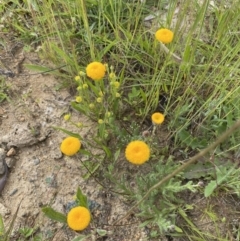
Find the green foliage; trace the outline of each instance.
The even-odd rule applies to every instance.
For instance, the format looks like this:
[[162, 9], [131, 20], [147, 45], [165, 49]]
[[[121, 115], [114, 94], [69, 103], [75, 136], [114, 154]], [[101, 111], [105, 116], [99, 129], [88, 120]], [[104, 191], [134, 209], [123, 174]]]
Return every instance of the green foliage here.
[[0, 103], [1, 103], [5, 100], [9, 100], [7, 92], [9, 87], [7, 85], [4, 79], [2, 78], [0, 78]]
[[55, 221], [61, 222], [62, 223], [66, 223], [67, 220], [66, 215], [63, 214], [54, 210], [53, 208], [49, 207], [44, 207], [43, 206], [42, 211], [46, 216]]
[[240, 174], [240, 170], [236, 168], [236, 165], [232, 165], [231, 167], [218, 167], [217, 166], [215, 176], [216, 174], [216, 180], [211, 180], [205, 188], [204, 193], [205, 197], [209, 197], [213, 193], [216, 188], [220, 186], [221, 187], [229, 188], [233, 190], [236, 195], [240, 196], [240, 190], [239, 192], [240, 182], [239, 176]]
[[[141, 217], [144, 220], [141, 226], [149, 225], [152, 226], [157, 226], [159, 230], [154, 232], [155, 236], [157, 234], [159, 235], [170, 232], [171, 225], [175, 226], [172, 231], [181, 232], [183, 231], [175, 225], [176, 221], [176, 214], [179, 207], [184, 204], [184, 199], [180, 198], [181, 194], [186, 192], [189, 190], [196, 193], [198, 185], [194, 185], [192, 181], [188, 181], [188, 182], [184, 184], [184, 179], [182, 174], [179, 175], [152, 192], [148, 198], [141, 203], [140, 207], [140, 211], [137, 215]], [[136, 181], [138, 188], [135, 194], [137, 200], [141, 200], [142, 198], [149, 189], [156, 184], [167, 175], [173, 172], [180, 164], [175, 162], [172, 157], [166, 160], [162, 156], [159, 160], [154, 163], [152, 169], [147, 173], [141, 176], [137, 177]]]
[[[55, 1], [5, 1], [0, 7], [0, 12], [3, 16], [3, 32], [12, 31], [29, 46], [39, 44], [39, 56], [53, 62], [56, 66], [67, 64], [61, 76], [65, 81], [65, 86], [75, 90], [75, 97], [70, 104], [72, 109], [86, 116], [96, 123], [96, 130], [89, 140], [78, 134], [60, 127], [55, 128], [68, 135], [76, 137], [84, 141], [84, 147], [79, 153], [88, 159], [81, 164], [88, 170], [85, 178], [93, 177], [105, 184], [113, 183], [113, 190], [136, 202], [140, 200], [147, 191], [167, 175], [175, 171], [180, 163], [208, 145], [235, 122], [240, 117], [239, 82], [240, 70], [239, 53], [240, 49], [239, 32], [240, 9], [238, 1], [229, 1], [228, 4], [218, 1], [154, 1], [105, 0], [69, 1], [61, 0]], [[140, 204], [138, 216], [142, 219], [142, 226], [152, 227], [151, 237], [157, 237], [166, 234], [182, 234], [182, 227], [178, 227], [177, 216], [182, 216], [203, 241], [205, 236], [198, 232], [183, 210], [186, 198], [184, 194], [197, 191], [200, 187], [193, 182], [202, 179], [208, 183], [203, 192], [199, 191], [200, 195], [211, 196], [217, 189], [232, 192], [239, 196], [240, 184], [238, 170], [224, 159], [227, 153], [234, 159], [234, 154], [239, 148], [240, 134], [238, 130], [234, 135], [215, 150], [216, 162], [198, 162], [151, 193], [149, 197]], [[142, 139], [150, 145], [152, 153], [147, 169], [136, 168], [132, 174], [122, 163], [124, 158], [122, 154], [127, 144], [134, 139]], [[85, 73], [86, 65], [93, 61], [100, 61], [107, 64], [107, 73], [103, 80], [95, 82], [88, 78]], [[154, 32], [157, 27], [171, 28], [175, 33], [174, 41], [166, 46], [154, 40]], [[152, 133], [151, 114], [156, 111], [164, 112], [167, 121], [158, 130], [155, 137]], [[66, 223], [66, 216], [46, 206], [43, 210], [49, 218]], [[87, 207], [87, 199], [78, 188], [77, 193], [77, 204]], [[146, 28], [144, 20], [150, 13], [153, 17], [153, 25]], [[29, 65], [25, 67], [37, 70], [48, 70], [48, 68]], [[74, 123], [71, 119], [67, 120], [80, 130], [86, 126]], [[5, 92], [0, 89], [0, 102], [6, 98]], [[160, 106], [161, 96], [166, 96], [166, 101]], [[130, 187], [129, 180], [137, 183], [135, 188]], [[143, 131], [149, 132], [149, 136], [143, 137]], [[93, 153], [92, 148], [98, 149], [99, 153]], [[83, 240], [87, 237], [79, 237], [74, 240]], [[158, 9], [155, 14], [151, 9]], [[167, 138], [162, 134], [167, 131]], [[99, 230], [100, 235], [106, 232]]]
[[87, 196], [83, 194], [80, 188], [78, 188], [77, 191], [76, 196], [76, 200], [79, 206], [84, 206], [82, 207], [90, 208], [88, 207]]

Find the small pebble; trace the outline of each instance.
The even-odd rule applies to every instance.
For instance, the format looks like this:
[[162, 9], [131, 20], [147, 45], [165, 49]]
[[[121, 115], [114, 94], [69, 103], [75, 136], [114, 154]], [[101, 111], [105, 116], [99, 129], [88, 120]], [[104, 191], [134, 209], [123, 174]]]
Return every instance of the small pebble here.
[[33, 159], [33, 161], [34, 165], [38, 165], [40, 162], [41, 161], [37, 158]]
[[12, 156], [16, 154], [16, 152], [15, 148], [12, 147], [7, 153], [6, 156], [8, 157]]

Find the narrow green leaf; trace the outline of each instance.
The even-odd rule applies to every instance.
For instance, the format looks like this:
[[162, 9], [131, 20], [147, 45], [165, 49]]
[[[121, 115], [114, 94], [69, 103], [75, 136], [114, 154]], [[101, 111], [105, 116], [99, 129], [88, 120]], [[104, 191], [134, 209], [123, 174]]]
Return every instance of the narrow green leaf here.
[[97, 139], [95, 137], [94, 140], [98, 145], [101, 145], [99, 146], [103, 149], [109, 159], [112, 155], [111, 150], [106, 146], [101, 143], [102, 142]]
[[179, 233], [182, 233], [183, 232], [182, 229], [175, 225], [175, 231]]
[[27, 69], [39, 72], [42, 72], [51, 71], [51, 68], [37, 65], [29, 64], [24, 64], [24, 67], [28, 68]]
[[80, 188], [78, 187], [76, 195], [77, 197], [77, 201], [80, 207], [81, 206], [88, 208], [87, 196], [83, 194]]
[[5, 230], [3, 220], [1, 214], [0, 215], [0, 237], [4, 235], [5, 234]]
[[79, 104], [75, 102], [71, 102], [71, 105], [73, 108], [81, 113], [85, 114], [86, 116], [86, 110], [85, 112], [84, 108], [82, 108]]
[[66, 215], [63, 214], [54, 210], [53, 208], [49, 207], [43, 207], [42, 210], [43, 213], [48, 217], [53, 220], [63, 223], [67, 223], [67, 220]]
[[63, 128], [59, 127], [53, 127], [54, 129], [59, 130], [69, 135], [70, 136], [80, 139], [82, 139], [80, 135], [76, 133], [71, 132]]

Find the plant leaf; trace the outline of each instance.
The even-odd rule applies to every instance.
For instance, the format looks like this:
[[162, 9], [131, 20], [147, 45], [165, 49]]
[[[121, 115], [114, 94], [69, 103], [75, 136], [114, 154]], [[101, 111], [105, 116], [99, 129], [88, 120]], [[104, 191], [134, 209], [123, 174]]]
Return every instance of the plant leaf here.
[[0, 216], [0, 237], [5, 234], [5, 230], [3, 220], [1, 214]]
[[76, 195], [77, 197], [77, 201], [79, 206], [82, 206], [88, 208], [87, 196], [83, 194], [80, 188], [78, 187]]
[[207, 197], [209, 197], [213, 192], [216, 188], [217, 186], [217, 182], [215, 181], [211, 181], [205, 188], [204, 192], [204, 196]]
[[43, 213], [48, 217], [53, 220], [63, 223], [67, 223], [67, 219], [66, 215], [63, 214], [54, 210], [53, 208], [49, 207], [43, 207], [42, 210]]
[[72, 241], [82, 241], [87, 240], [85, 239], [89, 237], [92, 235], [86, 235], [88, 236], [82, 235], [80, 235], [76, 237], [71, 240]]
[[76, 133], [71, 132], [63, 128], [59, 127], [53, 127], [54, 129], [59, 130], [60, 130], [65, 133], [69, 135], [70, 136], [80, 139], [82, 139], [80, 135]]

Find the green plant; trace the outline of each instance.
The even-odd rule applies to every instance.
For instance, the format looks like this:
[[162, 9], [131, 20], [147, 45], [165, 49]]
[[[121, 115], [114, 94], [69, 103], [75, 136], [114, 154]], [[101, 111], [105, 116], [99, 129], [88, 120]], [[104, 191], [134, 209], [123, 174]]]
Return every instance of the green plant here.
[[[193, 163], [184, 172], [173, 175], [181, 166], [181, 162], [191, 158], [197, 152], [207, 147], [217, 137], [226, 131], [234, 122], [240, 118], [239, 55], [240, 48], [238, 23], [240, 18], [238, 1], [230, 1], [226, 3], [214, 1], [184, 1], [180, 3], [176, 0], [168, 1], [146, 1], [108, 0], [96, 1], [44, 1], [40, 3], [33, 1], [25, 1], [21, 4], [17, 1], [2, 5], [0, 11], [6, 14], [4, 30], [14, 29], [22, 40], [28, 38], [30, 42], [40, 44], [40, 56], [53, 62], [58, 66], [66, 63], [61, 76], [67, 87], [75, 90], [75, 97], [71, 103], [71, 107], [97, 124], [89, 140], [79, 134], [59, 127], [57, 128], [68, 135], [79, 138], [85, 147], [78, 152], [88, 158], [82, 164], [86, 169], [85, 178], [93, 178], [105, 188], [110, 182], [112, 186], [111, 191], [119, 193], [128, 200], [135, 201], [139, 210], [138, 214], [144, 224], [152, 227], [151, 236], [160, 236], [165, 234], [178, 235], [184, 230], [177, 222], [177, 217], [182, 216], [193, 232], [193, 236], [187, 236], [188, 240], [198, 240], [205, 237], [192, 223], [186, 212], [193, 204], [185, 205], [186, 200], [183, 194], [198, 190], [201, 196], [204, 193], [197, 184], [200, 179], [208, 183], [205, 187], [205, 197], [219, 195], [220, 191], [239, 194], [239, 172], [228, 160], [235, 158], [235, 153], [239, 148], [239, 131], [235, 131], [233, 135], [214, 149], [207, 158], [210, 161]], [[125, 158], [123, 154], [127, 145], [134, 140], [145, 141], [151, 147], [151, 158], [144, 168], [128, 167], [133, 171], [133, 175], [124, 165]], [[88, 63], [98, 61], [106, 65], [106, 74], [102, 79], [94, 81], [85, 74]], [[174, 33], [173, 41], [166, 46], [154, 38], [155, 28], [170, 28]], [[151, 115], [156, 112], [163, 112], [166, 121], [156, 129], [151, 122]], [[155, 17], [153, 26], [146, 28], [142, 20], [151, 13]], [[74, 123], [68, 113], [64, 118], [80, 130], [85, 127], [87, 123]], [[44, 209], [52, 212], [51, 217], [65, 222], [65, 216], [55, 213], [50, 209]], [[13, 17], [13, 21], [9, 21], [9, 12], [15, 13], [20, 10], [19, 16]], [[136, 182], [136, 187], [132, 189], [128, 182]], [[158, 9], [157, 13], [152, 13], [152, 8]], [[163, 96], [165, 101], [159, 106]], [[166, 176], [173, 179], [166, 181]], [[97, 153], [91, 150], [97, 148]], [[20, 24], [19, 19], [25, 20]], [[212, 155], [215, 159], [211, 160]]]

